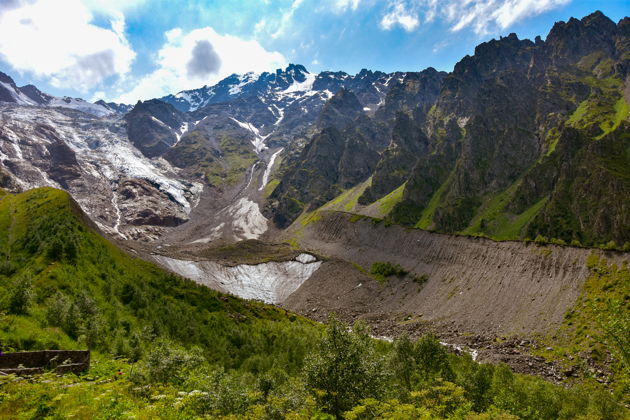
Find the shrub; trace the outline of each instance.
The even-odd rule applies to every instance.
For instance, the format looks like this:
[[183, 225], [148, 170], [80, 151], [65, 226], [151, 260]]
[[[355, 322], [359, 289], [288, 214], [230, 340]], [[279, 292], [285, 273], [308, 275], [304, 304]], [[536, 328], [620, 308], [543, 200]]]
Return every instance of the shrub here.
[[374, 262], [371, 267], [370, 272], [379, 282], [384, 283], [387, 278], [393, 276], [404, 277], [408, 272], [403, 269], [399, 264], [394, 264], [387, 262]]
[[27, 314], [33, 299], [33, 289], [30, 275], [26, 274], [21, 276], [13, 282], [12, 288], [9, 294], [8, 307], [9, 312], [15, 314], [20, 315]]
[[195, 347], [189, 351], [165, 339], [162, 339], [157, 341], [152, 350], [148, 352], [143, 362], [140, 375], [136, 377], [136, 381], [143, 380], [149, 383], [169, 383], [180, 384], [184, 382], [188, 377], [189, 372], [201, 366], [206, 361], [201, 355], [201, 350]]

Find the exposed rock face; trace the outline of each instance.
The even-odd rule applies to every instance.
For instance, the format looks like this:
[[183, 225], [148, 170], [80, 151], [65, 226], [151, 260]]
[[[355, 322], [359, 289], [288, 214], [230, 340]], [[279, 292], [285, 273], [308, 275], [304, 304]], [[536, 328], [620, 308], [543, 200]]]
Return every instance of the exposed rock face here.
[[356, 118], [363, 112], [362, 105], [354, 94], [343, 87], [329, 100], [325, 104], [317, 120], [317, 126], [320, 128], [335, 128], [338, 130], [343, 130], [353, 125]]
[[158, 100], [151, 100], [144, 102], [138, 102], [132, 111], [125, 115], [125, 120], [127, 123], [127, 131], [130, 141], [146, 156], [150, 158], [160, 156], [170, 149], [178, 140], [177, 132], [184, 123], [184, 119], [181, 113], [170, 105]]
[[343, 89], [326, 103], [317, 124], [321, 129], [306, 146], [299, 156], [286, 169], [281, 182], [270, 197], [270, 202], [265, 211], [279, 227], [286, 227], [305, 210], [314, 210], [347, 189], [368, 178], [374, 169], [378, 158], [378, 153], [384, 146], [385, 130], [373, 120], [365, 116], [355, 95]]
[[[390, 90], [386, 103], [396, 93], [398, 106], [407, 111], [416, 127], [402, 128], [398, 118], [394, 130], [392, 144], [382, 155], [369, 187], [359, 201], [364, 204], [374, 201], [406, 182], [403, 199], [389, 215], [396, 222], [449, 232], [482, 233], [501, 238], [520, 238], [541, 235], [590, 244], [600, 244], [613, 240], [620, 246], [630, 240], [630, 226], [627, 220], [630, 160], [621, 148], [628, 129], [628, 106], [624, 94], [630, 49], [624, 21], [616, 25], [599, 12], [581, 19], [556, 24], [544, 43], [539, 37], [535, 42], [518, 39], [515, 34], [479, 45], [473, 56], [462, 59], [451, 74], [442, 79], [441, 90], [431, 107], [408, 108], [419, 100], [413, 99], [410, 73], [400, 86]], [[408, 153], [398, 154], [402, 140], [411, 146]], [[596, 179], [603, 184], [597, 189], [592, 188]], [[614, 205], [603, 197], [615, 196]], [[590, 181], [575, 183], [577, 176]], [[384, 116], [386, 107], [376, 114]]]

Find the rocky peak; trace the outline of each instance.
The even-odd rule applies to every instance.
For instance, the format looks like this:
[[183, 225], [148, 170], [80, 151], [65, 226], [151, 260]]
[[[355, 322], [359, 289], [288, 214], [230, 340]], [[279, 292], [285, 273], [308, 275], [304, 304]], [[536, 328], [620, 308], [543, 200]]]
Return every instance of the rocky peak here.
[[49, 103], [53, 98], [52, 96], [42, 92], [35, 86], [30, 84], [20, 88], [20, 91], [37, 103], [41, 105]]
[[334, 127], [341, 130], [351, 125], [357, 116], [362, 113], [363, 108], [355, 94], [345, 88], [341, 88], [333, 97], [326, 102], [318, 119], [317, 123], [320, 128]]
[[501, 37], [497, 40], [493, 39], [489, 41], [478, 45], [475, 49], [474, 57], [466, 56], [459, 62], [455, 66], [453, 73], [456, 77], [462, 77], [467, 79], [478, 78], [483, 79], [504, 71], [522, 67], [528, 63], [531, 55], [529, 52], [535, 44], [529, 40], [519, 40], [516, 34], [512, 33], [506, 37]]
[[[142, 114], [140, 113], [148, 114], [156, 118], [171, 128], [176, 129], [180, 127], [183, 121], [183, 115], [171, 105], [155, 98], [144, 102], [139, 101], [134, 107], [130, 114]], [[133, 119], [133, 116], [129, 117]]]
[[0, 82], [9, 84], [11, 85], [15, 85], [14, 81], [13, 80], [10, 76], [2, 72], [0, 72]]
[[307, 70], [304, 66], [297, 64], [299, 65], [293, 64], [289, 64], [289, 66], [285, 69], [284, 73], [291, 76], [295, 81], [301, 82], [305, 81], [305, 74], [309, 73], [308, 72]]
[[170, 149], [178, 141], [184, 121], [184, 116], [171, 105], [156, 99], [145, 101], [146, 102], [139, 101], [131, 111], [125, 115], [125, 120], [127, 124], [127, 132], [129, 139], [145, 156], [150, 157], [160, 156]]
[[556, 22], [547, 36], [546, 43], [554, 60], [559, 64], [569, 64], [578, 60], [582, 57], [596, 51], [605, 53], [610, 56], [614, 56], [615, 48], [613, 39], [617, 32], [617, 25], [598, 10], [580, 20], [572, 18], [565, 22], [564, 21]]

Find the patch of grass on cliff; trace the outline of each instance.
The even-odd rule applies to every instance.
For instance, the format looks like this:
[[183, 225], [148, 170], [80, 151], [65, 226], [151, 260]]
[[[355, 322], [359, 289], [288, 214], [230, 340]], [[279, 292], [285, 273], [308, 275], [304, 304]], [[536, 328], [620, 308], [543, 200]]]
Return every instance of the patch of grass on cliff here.
[[273, 179], [268, 181], [267, 185], [265, 186], [263, 190], [263, 194], [264, 198], [269, 198], [274, 191], [280, 183], [280, 179]]
[[595, 137], [597, 141], [618, 128], [622, 121], [627, 120], [630, 111], [627, 103], [615, 84], [611, 86], [606, 86], [604, 93], [595, 93], [585, 100], [581, 102], [571, 116], [567, 119], [567, 124], [580, 129], [584, 129], [589, 127], [595, 125], [600, 129], [601, 133]]
[[320, 207], [319, 210], [332, 210], [350, 212], [354, 210], [358, 203], [359, 198], [364, 192], [367, 187], [371, 185], [371, 177], [354, 187], [344, 191], [336, 197]]
[[468, 228], [461, 232], [462, 234], [469, 235], [474, 235], [480, 233], [487, 233], [491, 225], [496, 224], [497, 219], [502, 216], [504, 208], [508, 205], [522, 181], [520, 178], [504, 191], [491, 198], [487, 203], [483, 205], [472, 220]]
[[426, 207], [423, 211], [421, 216], [415, 227], [422, 229], [429, 229], [433, 224], [433, 219], [435, 212], [442, 201], [442, 196], [447, 189], [451, 184], [455, 178], [456, 168], [453, 169], [447, 178], [433, 195], [431, 199]]
[[385, 196], [376, 201], [375, 204], [378, 208], [380, 216], [383, 217], [387, 215], [391, 212], [395, 205], [399, 203], [403, 198], [406, 182], [399, 187], [394, 190]]

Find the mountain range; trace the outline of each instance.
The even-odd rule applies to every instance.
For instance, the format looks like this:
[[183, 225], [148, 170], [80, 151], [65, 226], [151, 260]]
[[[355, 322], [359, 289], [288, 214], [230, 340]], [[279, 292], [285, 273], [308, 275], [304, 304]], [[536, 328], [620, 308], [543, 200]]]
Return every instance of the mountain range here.
[[384, 218], [410, 227], [500, 239], [544, 239], [576, 244], [621, 247], [630, 242], [628, 117], [630, 49], [628, 17], [616, 24], [598, 11], [582, 19], [556, 23], [545, 39], [519, 40], [515, 34], [478, 45], [473, 55], [464, 57], [449, 74], [429, 68], [419, 72], [386, 73], [363, 70], [354, 76], [341, 72], [309, 73], [301, 64], [271, 73], [233, 75], [216, 84], [130, 105], [52, 97], [31, 85], [19, 87], [6, 74], [0, 74], [2, 186], [17, 189], [46, 185], [67, 189], [106, 232], [151, 241], [180, 230], [187, 240], [243, 239], [259, 237], [269, 230], [270, 223], [283, 230], [298, 218], [345, 197], [344, 211]]
[[[376, 71], [311, 73], [298, 63], [272, 72], [231, 75], [219, 83], [129, 105], [49, 95], [32, 85], [18, 87], [9, 75], [0, 75], [0, 350], [90, 348], [96, 362], [87, 375], [22, 381], [0, 375], [7, 390], [0, 399], [0, 415], [111, 417], [175, 418], [230, 415], [251, 418], [327, 418], [340, 417], [435, 418], [626, 418], [630, 401], [628, 344], [630, 316], [630, 17], [616, 23], [597, 11], [587, 17], [556, 23], [545, 39], [521, 40], [514, 33], [479, 45], [449, 72], [433, 69], [388, 73]], [[347, 391], [346, 402], [334, 408], [328, 403]]]

